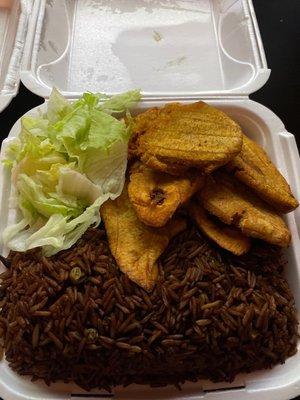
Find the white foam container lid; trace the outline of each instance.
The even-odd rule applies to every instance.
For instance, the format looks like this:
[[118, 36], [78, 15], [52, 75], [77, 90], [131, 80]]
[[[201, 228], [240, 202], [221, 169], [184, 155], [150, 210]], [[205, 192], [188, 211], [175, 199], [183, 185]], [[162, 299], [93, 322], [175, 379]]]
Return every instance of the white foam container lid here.
[[[135, 88], [142, 88], [142, 101], [135, 111], [137, 112], [172, 101], [190, 102], [201, 99], [223, 110], [239, 123], [245, 133], [264, 147], [273, 161], [289, 182], [295, 195], [300, 199], [300, 184], [299, 180], [300, 160], [294, 136], [287, 132], [279, 118], [267, 108], [248, 99], [248, 95], [261, 87], [268, 79], [270, 71], [267, 67], [263, 48], [251, 0], [33, 0], [15, 1], [11, 11], [0, 10], [0, 55], [1, 74], [0, 79], [0, 111], [18, 91], [19, 77], [31, 91], [47, 99], [54, 85], [68, 98], [75, 99], [84, 91], [103, 92], [113, 94]], [[118, 399], [169, 399], [184, 400], [205, 399], [209, 400], [254, 399], [269, 400], [290, 399], [300, 393], [300, 351], [284, 363], [270, 370], [240, 375], [230, 384], [222, 383], [216, 384], [206, 381], [185, 384], [181, 392], [171, 387], [152, 389], [146, 386], [131, 385], [127, 388], [116, 388], [112, 396]], [[18, 400], [86, 398], [110, 398], [109, 394], [95, 390], [87, 394], [75, 385], [58, 383], [48, 387], [41, 382], [32, 383], [28, 378], [20, 377], [9, 368], [3, 359], [0, 363], [0, 396], [5, 400]], [[289, 264], [284, 272], [294, 294], [297, 307], [300, 311], [300, 209], [285, 216], [292, 234], [292, 244], [286, 252]], [[0, 165], [0, 232], [18, 217], [10, 205], [11, 188], [9, 173]], [[19, 133], [20, 119], [12, 129], [8, 138], [3, 141], [1, 157], [8, 142]], [[44, 109], [43, 105], [28, 112], [33, 115]]]
[[0, 7], [0, 112], [7, 106], [18, 91], [20, 79], [20, 67], [22, 59], [28, 24], [28, 20], [30, 8], [30, 3], [22, 2], [22, 8], [19, 1], [15, 0], [12, 0], [7, 2], [7, 6], [10, 2], [10, 7]]

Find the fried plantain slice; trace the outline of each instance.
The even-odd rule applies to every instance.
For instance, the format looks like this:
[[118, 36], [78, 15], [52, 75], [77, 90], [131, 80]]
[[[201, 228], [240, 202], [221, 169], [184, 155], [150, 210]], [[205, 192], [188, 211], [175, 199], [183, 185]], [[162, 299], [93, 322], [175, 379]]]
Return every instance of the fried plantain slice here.
[[132, 133], [129, 142], [128, 147], [128, 151], [129, 159], [137, 158], [138, 154], [138, 140], [141, 135], [145, 133], [147, 127], [151, 125], [159, 115], [159, 107], [155, 107], [149, 109], [133, 118], [130, 119], [130, 121], [126, 120], [126, 123], [129, 124], [129, 121], [132, 129]]
[[[128, 146], [128, 157], [129, 161], [135, 160], [139, 159], [138, 152], [138, 140], [141, 135], [145, 133], [147, 126], [151, 125], [159, 115], [159, 108], [152, 108], [141, 114], [140, 114], [131, 121], [132, 130], [132, 134]], [[173, 163], [166, 163], [162, 160], [158, 160], [155, 156], [152, 156], [148, 163], [151, 164], [153, 169], [170, 174], [176, 176], [184, 176], [187, 172], [189, 168], [179, 164]]]
[[177, 170], [196, 167], [206, 173], [210, 173], [216, 168], [225, 164], [239, 153], [242, 147], [242, 133], [240, 127], [234, 121], [221, 111], [203, 102], [199, 102], [187, 105], [183, 105], [179, 103], [173, 103], [159, 109], [151, 109], [136, 117], [133, 127], [133, 137], [132, 146], [142, 162], [152, 168], [169, 172], [172, 167], [175, 175]]
[[272, 208], [253, 193], [244, 185], [224, 171], [217, 171], [211, 176], [207, 177], [205, 185], [198, 195], [205, 209], [222, 220], [226, 224], [235, 226], [240, 229], [247, 236], [261, 239], [273, 244], [283, 247], [287, 247], [291, 239], [291, 234], [283, 219]]
[[210, 216], [197, 199], [193, 199], [188, 206], [188, 210], [190, 215], [195, 221], [200, 230], [213, 241], [217, 243], [221, 247], [229, 251], [234, 254], [239, 256], [248, 252], [251, 246], [251, 241], [249, 238], [233, 227], [224, 225], [220, 221], [220, 223], [214, 221], [214, 219]]
[[151, 163], [151, 169], [153, 169], [159, 172], [161, 172], [178, 177], [184, 177], [188, 172], [191, 168], [185, 167], [182, 165], [174, 163], [176, 162], [171, 163], [167, 163], [154, 157], [148, 160], [148, 162], [149, 166]]
[[185, 178], [175, 177], [162, 172], [153, 170], [138, 161], [130, 168], [130, 182], [128, 185], [128, 192], [130, 200], [140, 220], [147, 225], [154, 227], [162, 227], [169, 221], [177, 209], [183, 204], [188, 201], [193, 194], [204, 184], [204, 177], [197, 172], [188, 174]]
[[157, 229], [146, 226], [139, 220], [132, 206], [128, 196], [127, 185], [125, 185], [122, 194], [115, 201], [109, 200], [102, 205], [101, 212], [108, 238], [110, 249], [121, 271], [128, 275], [129, 278], [147, 291], [152, 291], [158, 276], [157, 260], [167, 246], [171, 238], [186, 228], [186, 221], [181, 218], [175, 218], [168, 223], [165, 227]]
[[228, 171], [233, 172], [235, 177], [255, 191], [259, 197], [260, 197], [280, 212], [286, 213], [291, 211], [298, 207], [299, 203], [292, 194], [290, 187], [285, 179], [271, 161], [265, 151], [256, 143], [244, 135], [242, 150], [227, 166]]

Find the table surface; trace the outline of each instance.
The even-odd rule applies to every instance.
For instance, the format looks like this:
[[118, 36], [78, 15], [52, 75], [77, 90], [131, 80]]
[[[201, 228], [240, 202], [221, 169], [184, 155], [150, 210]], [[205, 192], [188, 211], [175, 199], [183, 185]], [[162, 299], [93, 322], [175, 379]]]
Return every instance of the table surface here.
[[[295, 134], [299, 149], [300, 147], [299, 111], [300, 109], [300, 67], [300, 0], [253, 0], [269, 67], [272, 71], [270, 79], [264, 87], [250, 97], [263, 104], [275, 112], [283, 121], [288, 131]], [[0, 114], [0, 140], [4, 139], [8, 134], [15, 121], [30, 109], [42, 103], [43, 99], [31, 93], [21, 84], [19, 93], [5, 111]], [[300, 395], [297, 399], [300, 400]]]

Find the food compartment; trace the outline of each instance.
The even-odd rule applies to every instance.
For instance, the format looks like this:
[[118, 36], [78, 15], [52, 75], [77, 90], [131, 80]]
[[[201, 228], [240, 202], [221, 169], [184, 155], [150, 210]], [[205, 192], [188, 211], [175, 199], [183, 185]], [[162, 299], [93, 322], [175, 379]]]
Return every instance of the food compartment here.
[[36, 0], [33, 14], [35, 18], [31, 23], [34, 27], [29, 38], [22, 79], [29, 88], [40, 95], [48, 96], [52, 85], [70, 95], [76, 96], [81, 92], [86, 90], [113, 93], [125, 91], [140, 86], [146, 96], [155, 97], [185, 96], [211, 92], [219, 93], [253, 91], [257, 85], [261, 86], [269, 74], [262, 49], [258, 45], [260, 38], [253, 20], [251, 3], [239, 0], [222, 1], [218, 0], [154, 0], [111, 0], [47, 0], [45, 6]]
[[[92, 396], [104, 398], [114, 397], [118, 399], [154, 399], [158, 398], [167, 399], [191, 399], [198, 397], [209, 399], [229, 399], [239, 396], [249, 399], [257, 399], [257, 390], [264, 388], [266, 399], [275, 399], [277, 393], [282, 393], [281, 398], [288, 398], [283, 391], [286, 386], [289, 391], [290, 397], [294, 396], [299, 377], [300, 353], [286, 360], [285, 364], [276, 366], [271, 370], [258, 371], [250, 374], [241, 374], [231, 384], [225, 383], [214, 384], [208, 381], [200, 381], [183, 385], [183, 391], [179, 392], [170, 386], [163, 388], [157, 388], [151, 389], [147, 386], [132, 385], [126, 388], [117, 387], [112, 395], [101, 391], [94, 390], [88, 397]], [[273, 161], [284, 175], [288, 178], [296, 196], [300, 197], [299, 188], [296, 177], [294, 167], [299, 165], [299, 156], [295, 146], [291, 145], [292, 136], [286, 132], [281, 122], [271, 111], [260, 105], [251, 101], [209, 101], [210, 104], [224, 111], [240, 124], [245, 133], [264, 147]], [[3, 359], [0, 364], [0, 383], [8, 393], [12, 393], [11, 397], [7, 396], [3, 399], [20, 398], [18, 393], [22, 393], [24, 399], [40, 396], [50, 399], [85, 398], [84, 392], [75, 385], [68, 385], [61, 383], [52, 384], [49, 388], [42, 382], [31, 383], [29, 379], [16, 375]], [[300, 246], [297, 224], [299, 220], [294, 211], [286, 216], [287, 222], [292, 232], [293, 240], [291, 246], [286, 252], [289, 263], [286, 269], [285, 274], [295, 297], [297, 308], [300, 309], [299, 283], [300, 263], [300, 256], [297, 250]], [[11, 222], [15, 218], [8, 201], [9, 173], [1, 176], [2, 188], [2, 199], [0, 221], [1, 230], [5, 227], [8, 218]], [[162, 106], [164, 102], [143, 102], [132, 112], [136, 114], [154, 106]], [[10, 132], [10, 137], [17, 135], [20, 125], [19, 120]], [[45, 106], [42, 106], [29, 112], [34, 114]], [[4, 170], [2, 165], [0, 174], [4, 174]], [[286, 150], [283, 156], [282, 149]]]

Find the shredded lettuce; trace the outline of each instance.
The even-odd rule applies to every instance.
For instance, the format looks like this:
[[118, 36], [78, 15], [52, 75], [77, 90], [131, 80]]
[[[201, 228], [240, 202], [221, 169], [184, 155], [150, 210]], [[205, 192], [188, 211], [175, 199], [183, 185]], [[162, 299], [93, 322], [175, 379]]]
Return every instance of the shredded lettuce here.
[[117, 113], [121, 113], [125, 112], [137, 103], [140, 99], [140, 93], [137, 89], [133, 91], [124, 93], [117, 95], [109, 99], [102, 104], [101, 109], [102, 110], [111, 114]]
[[85, 93], [81, 98], [74, 102], [67, 101], [57, 90], [53, 88], [45, 114], [35, 117], [26, 116], [22, 118], [20, 135], [7, 147], [4, 163], [11, 170], [12, 182], [16, 189], [18, 206], [23, 217], [18, 223], [4, 229], [3, 238], [4, 244], [14, 251], [23, 251], [42, 246], [45, 254], [49, 256], [72, 246], [90, 226], [96, 226], [101, 222], [99, 208], [108, 198], [114, 199], [120, 195], [124, 185], [127, 162], [127, 151], [130, 134], [130, 127], [126, 126], [123, 120], [119, 120], [112, 115], [117, 114], [128, 113], [129, 108], [141, 99], [139, 91], [132, 91], [109, 98], [102, 94]]

